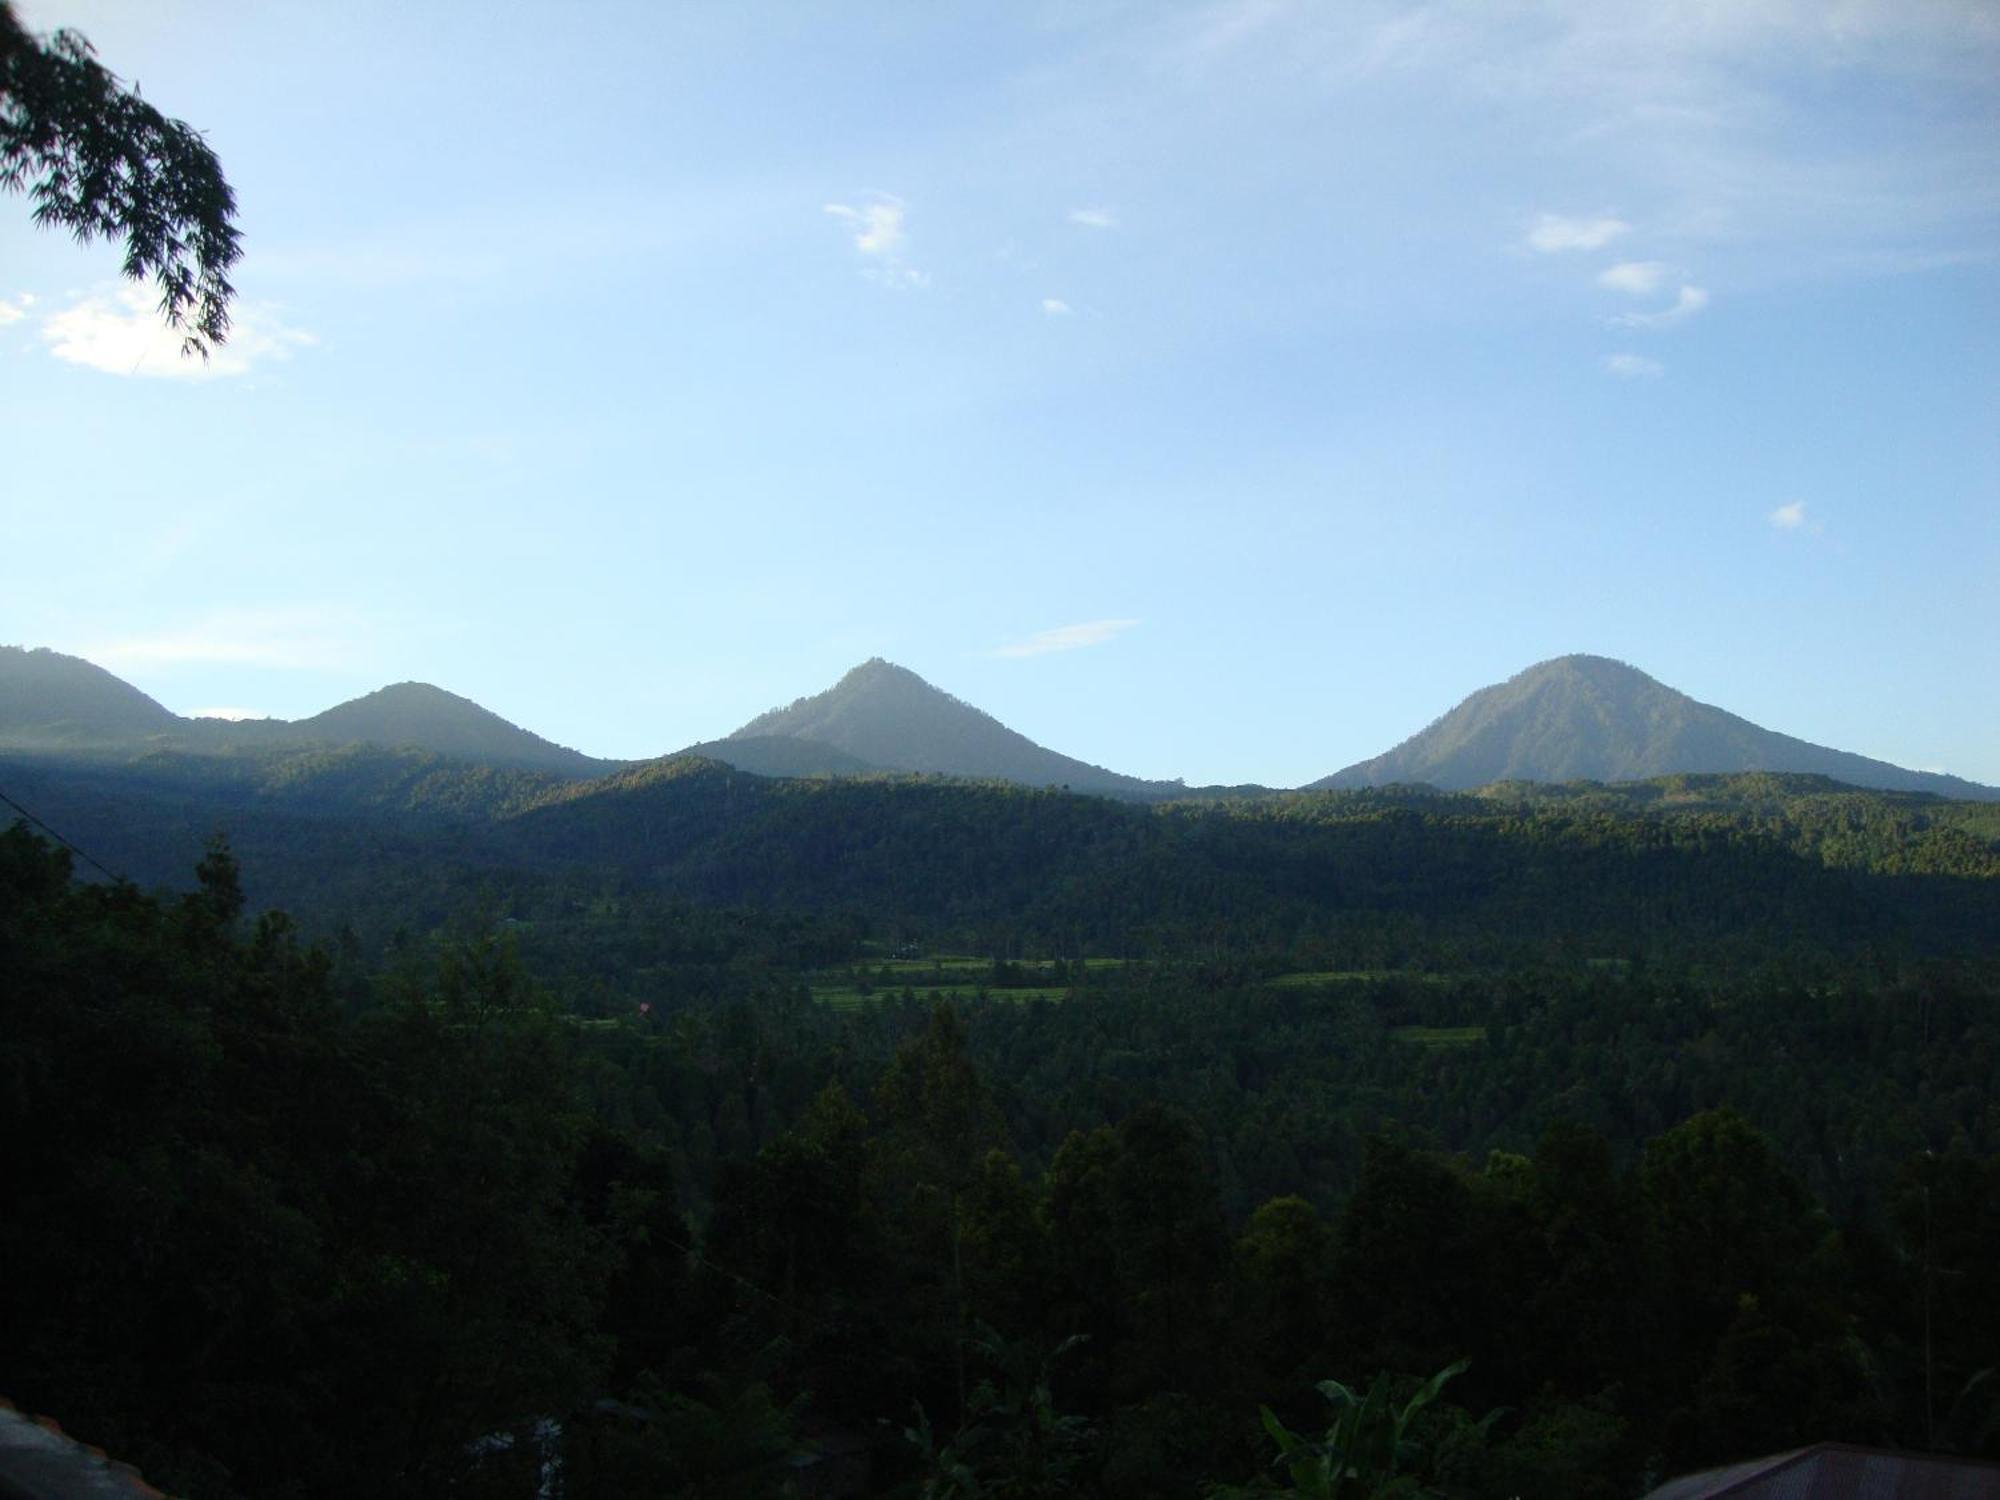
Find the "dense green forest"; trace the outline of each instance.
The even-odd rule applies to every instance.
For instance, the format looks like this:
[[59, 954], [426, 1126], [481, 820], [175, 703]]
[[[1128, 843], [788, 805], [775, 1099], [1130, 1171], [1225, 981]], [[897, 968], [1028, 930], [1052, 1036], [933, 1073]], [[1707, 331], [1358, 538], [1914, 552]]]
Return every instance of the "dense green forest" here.
[[772, 781], [685, 759], [584, 783], [360, 750], [266, 758], [8, 765], [8, 788], [125, 880], [79, 880], [71, 856], [20, 826], [0, 839], [0, 1088], [10, 1183], [0, 1236], [0, 1390], [191, 1496], [528, 1495], [555, 1473], [569, 1496], [825, 1494], [1191, 1496], [1290, 1490], [1305, 1437], [1383, 1415], [1358, 1399], [1380, 1375], [1396, 1406], [1430, 1391], [1356, 1493], [1623, 1496], [1666, 1474], [1829, 1437], [2000, 1457], [2000, 863], [1992, 808], [1785, 776], [1209, 798], [1155, 807], [924, 777]]
[[1680, 962], [1761, 964], [1777, 951], [1914, 956], [1974, 952], [1992, 933], [1991, 877], [2000, 873], [2000, 805], [1858, 790], [1808, 775], [1681, 776], [1615, 786], [1506, 784], [1456, 796], [1428, 788], [1212, 796], [1148, 806], [1000, 783], [911, 776], [768, 779], [695, 757], [668, 758], [588, 781], [471, 764], [420, 751], [354, 747], [231, 757], [156, 752], [135, 758], [0, 756], [3, 784], [109, 866], [144, 884], [184, 884], [211, 833], [226, 830], [245, 867], [253, 906], [286, 908], [317, 933], [345, 922], [372, 949], [401, 928], [425, 932], [482, 903], [494, 917], [564, 923], [583, 912], [642, 911], [641, 928], [674, 930], [650, 909], [687, 906], [829, 920], [855, 935], [981, 952], [1183, 957], [1200, 950], [1293, 958], [1298, 968], [1504, 962], [1563, 943], [1611, 957], [1651, 951]]

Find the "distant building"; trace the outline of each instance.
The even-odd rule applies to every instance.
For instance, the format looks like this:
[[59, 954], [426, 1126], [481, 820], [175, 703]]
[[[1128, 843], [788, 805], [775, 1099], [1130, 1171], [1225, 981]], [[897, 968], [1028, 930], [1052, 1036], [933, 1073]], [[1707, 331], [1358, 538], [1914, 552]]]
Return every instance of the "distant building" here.
[[1676, 1478], [1651, 1491], [1645, 1500], [1836, 1500], [2000, 1500], [2000, 1464], [1938, 1455], [1865, 1448], [1841, 1443], [1826, 1443]]
[[26, 1416], [0, 1398], [0, 1495], [17, 1500], [164, 1500], [161, 1491], [146, 1482], [136, 1469], [108, 1457], [103, 1451], [70, 1438], [52, 1418]]

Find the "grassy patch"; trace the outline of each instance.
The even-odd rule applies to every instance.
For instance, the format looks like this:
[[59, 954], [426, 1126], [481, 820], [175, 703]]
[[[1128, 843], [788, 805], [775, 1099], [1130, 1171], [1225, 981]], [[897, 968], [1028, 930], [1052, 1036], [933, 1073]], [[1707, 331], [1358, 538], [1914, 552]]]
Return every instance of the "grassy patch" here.
[[1402, 980], [1431, 985], [1450, 983], [1469, 976], [1460, 974], [1409, 970], [1378, 969], [1343, 971], [1301, 971], [1280, 975], [1265, 982], [1271, 987], [1288, 989], [1332, 987], [1337, 985]]
[[[856, 1009], [898, 999], [906, 988], [920, 1001], [969, 1000], [982, 991], [981, 987], [964, 985], [877, 986], [865, 994], [853, 985], [816, 985], [811, 988], [812, 998], [837, 1010]], [[1024, 1002], [1035, 1000], [1063, 1001], [1071, 993], [1067, 987], [1045, 986], [1014, 988], [985, 988], [984, 992], [990, 1000]]]
[[905, 959], [892, 959], [876, 966], [877, 970], [885, 967], [891, 974], [911, 974], [930, 973], [941, 970], [945, 972], [990, 971], [992, 960], [962, 955], [939, 955], [932, 957]]
[[1484, 1040], [1486, 1033], [1485, 1026], [1446, 1027], [1405, 1026], [1394, 1028], [1392, 1034], [1401, 1040], [1428, 1047], [1462, 1047], [1474, 1045]]

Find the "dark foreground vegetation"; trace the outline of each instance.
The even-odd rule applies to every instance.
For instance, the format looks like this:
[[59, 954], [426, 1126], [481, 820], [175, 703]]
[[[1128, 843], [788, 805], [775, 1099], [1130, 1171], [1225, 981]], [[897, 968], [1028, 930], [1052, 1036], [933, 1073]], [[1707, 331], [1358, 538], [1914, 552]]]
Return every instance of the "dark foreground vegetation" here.
[[1192, 1496], [1311, 1486], [1307, 1446], [1334, 1425], [1372, 1456], [1342, 1494], [1632, 1496], [1663, 1474], [1829, 1437], [2000, 1456], [2000, 866], [1976, 809], [1760, 777], [1434, 798], [1369, 794], [1142, 809], [1053, 794], [916, 782], [774, 784], [696, 764], [581, 789], [466, 789], [370, 818], [354, 782], [383, 787], [383, 765], [346, 762], [340, 800], [239, 785], [234, 806], [129, 781], [95, 805], [77, 781], [39, 785], [78, 840], [137, 869], [184, 824], [227, 823], [244, 864], [217, 844], [181, 893], [73, 880], [69, 856], [19, 828], [0, 837], [1, 1391], [192, 1497], [528, 1495], [555, 1479], [569, 1496], [826, 1494]]

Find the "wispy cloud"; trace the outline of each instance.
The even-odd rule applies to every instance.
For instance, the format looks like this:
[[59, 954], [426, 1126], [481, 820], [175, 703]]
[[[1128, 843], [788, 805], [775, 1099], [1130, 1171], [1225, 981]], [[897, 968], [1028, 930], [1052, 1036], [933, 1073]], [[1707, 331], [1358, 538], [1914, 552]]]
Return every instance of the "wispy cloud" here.
[[1615, 353], [1605, 357], [1602, 362], [1605, 372], [1622, 379], [1652, 379], [1664, 375], [1664, 366], [1658, 361], [1633, 353]]
[[1315, 100], [1344, 111], [1350, 131], [1384, 127], [1419, 155], [1473, 126], [1494, 162], [1544, 160], [1551, 173], [1524, 206], [1505, 170], [1459, 180], [1459, 192], [1435, 206], [1448, 213], [1475, 196], [1504, 214], [1503, 237], [1526, 254], [1620, 250], [1645, 231], [1649, 254], [1697, 257], [1715, 246], [1731, 256], [1732, 285], [1921, 270], [1929, 259], [1988, 250], [2000, 183], [1993, 169], [1992, 80], [2000, 75], [2000, 6], [1956, 0], [1755, 0], [1606, 4], [1601, 0], [1534, 0], [1527, 4], [1480, 4], [1473, 0], [1370, 0], [1332, 7], [1289, 0], [1213, 0], [1169, 8], [1145, 60], [1149, 67], [1203, 93], [1258, 90], [1250, 109]]
[[24, 293], [8, 300], [0, 300], [0, 328], [19, 321], [26, 317], [35, 300], [31, 294]]
[[289, 359], [294, 352], [317, 342], [311, 333], [285, 325], [269, 306], [241, 303], [231, 311], [232, 328], [227, 342], [212, 349], [208, 360], [181, 354], [183, 334], [167, 326], [158, 313], [158, 293], [148, 284], [136, 283], [87, 295], [42, 319], [40, 333], [54, 358], [114, 375], [200, 380], [245, 375], [263, 361]]
[[1073, 308], [1065, 301], [1059, 298], [1042, 298], [1041, 305], [1042, 311], [1048, 316], [1070, 316], [1073, 312]]
[[881, 284], [901, 288], [917, 288], [929, 285], [929, 276], [908, 264], [902, 253], [907, 242], [905, 223], [907, 204], [890, 194], [874, 194], [861, 204], [826, 203], [822, 211], [842, 222], [850, 230], [854, 250], [872, 263], [863, 273]]
[[1544, 253], [1597, 250], [1630, 231], [1632, 226], [1624, 220], [1608, 214], [1585, 217], [1571, 217], [1544, 213], [1538, 217], [1526, 236], [1526, 242], [1532, 249]]
[[1640, 330], [1654, 330], [1672, 326], [1688, 319], [1706, 307], [1710, 299], [1705, 289], [1684, 284], [1679, 290], [1674, 304], [1666, 309], [1650, 313], [1629, 313], [1616, 316], [1608, 320], [1612, 327]]
[[1071, 210], [1068, 217], [1070, 223], [1083, 227], [1100, 230], [1112, 229], [1118, 227], [1118, 218], [1112, 209], [1100, 207], [1086, 207]]
[[217, 610], [182, 626], [139, 635], [119, 637], [85, 645], [79, 654], [107, 668], [158, 667], [217, 663], [303, 670], [337, 670], [356, 664], [373, 629], [344, 611], [307, 607], [290, 608]]
[[1650, 295], [1656, 292], [1670, 272], [1670, 267], [1663, 262], [1653, 261], [1629, 261], [1615, 264], [1600, 272], [1596, 278], [1599, 285], [1608, 289], [1635, 295]]
[[1771, 511], [1767, 518], [1771, 526], [1777, 529], [1791, 531], [1808, 528], [1807, 504], [1803, 501], [1793, 501], [1779, 506]]
[[1289, 8], [1278, 0], [1232, 0], [1228, 3], [1196, 10], [1192, 16], [1192, 30], [1181, 44], [1190, 60], [1198, 60], [1229, 51], [1246, 41], [1255, 39], [1285, 17]]
[[1024, 658], [1100, 645], [1109, 641], [1140, 623], [1137, 619], [1106, 619], [1057, 627], [1037, 632], [1025, 640], [994, 649], [989, 655], [999, 658]]

